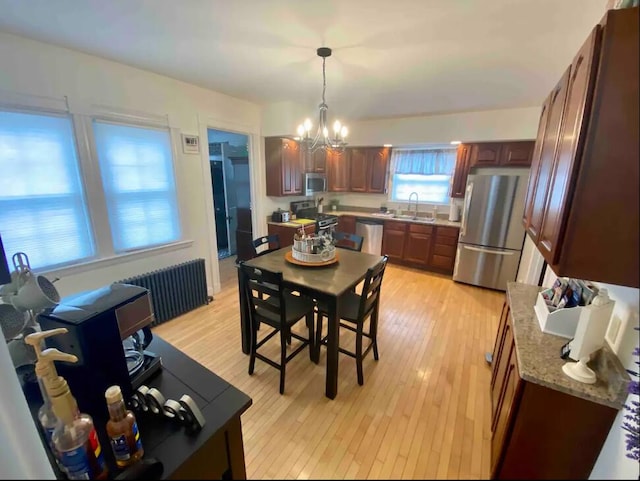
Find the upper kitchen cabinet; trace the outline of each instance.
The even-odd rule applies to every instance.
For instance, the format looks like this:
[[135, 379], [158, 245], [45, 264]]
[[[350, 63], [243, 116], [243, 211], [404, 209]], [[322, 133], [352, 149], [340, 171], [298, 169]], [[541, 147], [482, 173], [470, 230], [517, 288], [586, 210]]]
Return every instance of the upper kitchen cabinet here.
[[500, 151], [499, 162], [499, 166], [530, 167], [532, 162], [532, 158], [535, 142], [533, 141], [519, 141], [517, 142], [508, 142], [503, 144]]
[[295, 140], [279, 137], [265, 137], [265, 144], [266, 176], [266, 192], [267, 196], [277, 196], [302, 195], [302, 183], [301, 160], [300, 149], [298, 144]]
[[380, 148], [376, 147], [358, 147], [354, 148], [347, 148], [346, 154], [348, 155], [350, 166], [350, 191], [355, 192], [378, 193], [386, 193], [389, 165], [390, 149], [384, 147]]
[[350, 189], [350, 160], [347, 152], [340, 154], [333, 152], [328, 152], [326, 156], [326, 163], [328, 190], [330, 192], [348, 192]]
[[477, 143], [471, 144], [470, 155], [470, 166], [475, 167], [498, 166], [500, 162], [500, 152], [502, 145], [501, 143]]
[[454, 173], [452, 183], [451, 197], [458, 198], [465, 198], [466, 183], [469, 169], [469, 156], [470, 146], [466, 144], [460, 144], [457, 149], [457, 155]]
[[553, 169], [554, 158], [561, 125], [563, 107], [565, 102], [570, 71], [569, 67], [549, 96], [546, 116], [547, 118], [543, 136], [535, 142], [541, 146], [534, 148], [539, 157], [533, 160], [534, 169], [532, 169], [529, 179], [528, 191], [532, 195], [527, 197], [525, 207], [525, 229], [534, 242], [538, 241], [543, 219], [545, 202]]
[[531, 165], [535, 142], [528, 140], [521, 141], [465, 143], [458, 146], [456, 163], [452, 183], [451, 197], [464, 199], [467, 177], [471, 168], [500, 167], [527, 167]]
[[305, 152], [302, 155], [304, 159], [304, 168], [305, 172], [322, 173], [326, 173], [327, 159], [327, 152], [323, 149], [319, 149], [313, 153]]
[[530, 179], [525, 214], [525, 227], [555, 274], [632, 287], [640, 287], [639, 270], [639, 163], [639, 111], [638, 74], [640, 53], [639, 44], [639, 7], [608, 11], [604, 19], [593, 31], [576, 56], [573, 63], [549, 98], [547, 110], [543, 109]]

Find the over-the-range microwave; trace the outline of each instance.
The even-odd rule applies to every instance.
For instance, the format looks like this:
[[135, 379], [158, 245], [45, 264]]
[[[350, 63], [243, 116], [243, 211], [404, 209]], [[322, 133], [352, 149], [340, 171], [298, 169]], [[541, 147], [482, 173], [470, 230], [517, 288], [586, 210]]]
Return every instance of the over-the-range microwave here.
[[327, 179], [326, 174], [322, 173], [304, 173], [303, 178], [304, 196], [311, 196], [318, 193], [327, 192]]

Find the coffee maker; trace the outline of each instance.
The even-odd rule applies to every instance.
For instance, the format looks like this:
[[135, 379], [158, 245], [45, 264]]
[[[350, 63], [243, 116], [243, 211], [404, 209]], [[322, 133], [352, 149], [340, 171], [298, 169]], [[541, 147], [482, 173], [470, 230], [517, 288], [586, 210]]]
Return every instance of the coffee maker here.
[[133, 285], [116, 283], [95, 290], [84, 292], [62, 299], [58, 306], [39, 315], [38, 320], [43, 331], [63, 327], [69, 329], [67, 334], [47, 339], [47, 347], [54, 347], [78, 357], [78, 363], [56, 363], [58, 373], [66, 379], [78, 403], [80, 410], [104, 420], [108, 415], [104, 394], [110, 385], [120, 385], [125, 399], [129, 399], [135, 390], [162, 367], [160, 358], [146, 349], [152, 341], [151, 324], [154, 318], [149, 289]]

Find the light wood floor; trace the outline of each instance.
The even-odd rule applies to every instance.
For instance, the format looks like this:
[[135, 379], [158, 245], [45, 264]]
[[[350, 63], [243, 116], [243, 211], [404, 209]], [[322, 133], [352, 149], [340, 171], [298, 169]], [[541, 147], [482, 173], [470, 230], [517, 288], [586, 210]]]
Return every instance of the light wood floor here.
[[[504, 295], [498, 292], [455, 283], [450, 278], [413, 269], [389, 265], [383, 281], [379, 327], [380, 361], [374, 362], [371, 352], [364, 362], [364, 387], [357, 386], [355, 360], [340, 354], [338, 397], [332, 401], [324, 397], [326, 353], [323, 348], [319, 366], [310, 362], [305, 350], [287, 365], [285, 395], [278, 394], [278, 371], [258, 360], [253, 377], [247, 374], [248, 358], [241, 350], [236, 272], [233, 257], [221, 261], [222, 290], [211, 304], [155, 328], [154, 332], [250, 396], [254, 403], [242, 417], [247, 474], [250, 479], [312, 479], [316, 478], [347, 479], [432, 479], [436, 478], [475, 479], [489, 477], [490, 435], [489, 367], [485, 364], [484, 353], [492, 349]], [[352, 340], [342, 331], [341, 346]], [[276, 337], [272, 342], [274, 359], [279, 343]]]

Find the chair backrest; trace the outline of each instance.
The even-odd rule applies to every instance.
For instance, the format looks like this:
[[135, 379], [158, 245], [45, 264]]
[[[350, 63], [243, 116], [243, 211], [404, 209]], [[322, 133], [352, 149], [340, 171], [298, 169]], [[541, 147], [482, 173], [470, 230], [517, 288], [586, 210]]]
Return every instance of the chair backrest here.
[[241, 287], [244, 291], [248, 304], [250, 320], [253, 327], [255, 324], [256, 309], [259, 308], [274, 314], [275, 317], [279, 317], [282, 323], [286, 317], [286, 305], [284, 301], [282, 283], [283, 276], [281, 272], [275, 272], [248, 266], [242, 261], [238, 267], [241, 269], [244, 282]]
[[379, 300], [381, 285], [388, 259], [388, 256], [385, 255], [381, 261], [373, 267], [368, 269], [361, 295], [358, 317], [360, 319], [366, 318], [376, 306]]
[[363, 242], [363, 237], [359, 235], [338, 231], [333, 232], [333, 237], [336, 242], [336, 246], [356, 251], [361, 251]]
[[[264, 254], [280, 248], [279, 238], [278, 234], [273, 234], [258, 238], [253, 240], [253, 245], [256, 257]], [[267, 244], [267, 249], [258, 252], [258, 248]]]

